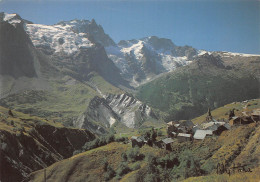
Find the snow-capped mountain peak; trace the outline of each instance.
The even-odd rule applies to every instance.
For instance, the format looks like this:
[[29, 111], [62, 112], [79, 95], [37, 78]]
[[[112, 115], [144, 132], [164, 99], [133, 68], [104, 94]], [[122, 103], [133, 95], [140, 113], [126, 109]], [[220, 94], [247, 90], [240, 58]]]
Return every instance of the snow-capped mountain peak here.
[[87, 37], [86, 33], [83, 33], [75, 32], [73, 28], [74, 28], [75, 24], [71, 24], [59, 25], [61, 24], [53, 25], [52, 25], [30, 24], [25, 24], [25, 28], [31, 39], [35, 47], [43, 48], [53, 50], [53, 52], [57, 53], [59, 52], [63, 52], [67, 54], [72, 54], [82, 48], [88, 48], [92, 46], [93, 46], [93, 44]]
[[83, 48], [88, 48], [92, 46], [97, 43], [98, 43], [104, 46], [115, 45], [114, 41], [106, 34], [105, 34], [103, 29], [99, 24], [98, 26], [93, 18], [91, 21], [87, 20], [81, 20], [75, 19], [68, 21], [62, 21], [54, 25], [29, 24], [25, 24], [25, 29], [30, 36], [34, 45], [39, 48], [47, 49], [50, 54], [54, 53], [63, 52], [69, 55], [73, 54]]
[[21, 23], [22, 21], [21, 17], [17, 14], [0, 13], [0, 21], [2, 18], [2, 21], [5, 21], [15, 26], [17, 24]]
[[56, 24], [56, 25], [60, 25], [64, 27], [66, 26], [70, 26], [71, 29], [74, 29], [72, 30], [78, 33], [87, 33], [86, 28], [87, 30], [87, 27], [92, 23], [88, 20], [82, 20], [74, 19], [76, 20], [66, 21], [62, 21]]
[[119, 46], [120, 50], [121, 49], [120, 51], [124, 54], [134, 55], [136, 59], [140, 59], [143, 57], [142, 50], [143, 46], [144, 48], [145, 42], [140, 40], [135, 40], [137, 41], [133, 43], [130, 41], [127, 42], [127, 46]]
[[103, 26], [98, 25], [94, 19], [90, 20], [92, 21], [86, 20], [80, 20], [74, 19], [76, 20], [67, 21], [63, 21], [58, 23], [57, 25], [67, 26], [67, 25], [71, 26], [71, 28], [74, 32], [79, 33], [85, 33], [89, 36], [97, 43], [99, 43], [104, 46], [115, 45], [116, 45], [112, 39], [106, 34], [105, 33], [102, 27]]
[[193, 48], [188, 46], [180, 47], [175, 45], [170, 39], [160, 38], [154, 36], [139, 39], [125, 40], [120, 41], [117, 46], [110, 46], [106, 47], [106, 51], [109, 57], [119, 68], [124, 76], [136, 86], [142, 82], [148, 81], [152, 75], [157, 75], [161, 73], [171, 71], [175, 69], [176, 67], [185, 65], [191, 63], [190, 58], [197, 55], [197, 50]]

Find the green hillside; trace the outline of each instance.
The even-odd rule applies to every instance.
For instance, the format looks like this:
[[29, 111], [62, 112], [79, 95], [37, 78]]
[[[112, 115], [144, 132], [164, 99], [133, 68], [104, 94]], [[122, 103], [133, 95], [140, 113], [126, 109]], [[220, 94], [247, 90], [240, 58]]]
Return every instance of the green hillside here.
[[[190, 119], [201, 114], [206, 112], [208, 108], [216, 108], [235, 101], [240, 101], [259, 97], [259, 73], [254, 69], [249, 69], [251, 66], [245, 67], [240, 66], [234, 64], [233, 68], [229, 65], [228, 65], [219, 58], [211, 55], [207, 55], [201, 57], [197, 60], [189, 65], [178, 69], [177, 70], [162, 76], [157, 79], [139, 87], [136, 95], [138, 99], [159, 110], [164, 114], [164, 120], [169, 121], [169, 120]], [[255, 60], [248, 60], [247, 64], [254, 66], [259, 65], [260, 61], [259, 59], [255, 58]], [[247, 61], [242, 61], [242, 63]]]
[[[67, 125], [71, 125], [71, 120], [73, 117], [77, 117], [78, 114], [86, 109], [88, 104], [93, 97], [98, 94], [91, 88], [85, 84], [79, 82], [75, 80], [64, 79], [60, 81], [52, 81], [50, 84], [52, 89], [48, 90], [30, 90], [23, 92], [19, 94], [14, 94], [0, 100], [0, 103], [2, 106], [17, 110], [26, 113], [28, 113], [42, 117], [65, 123]], [[71, 81], [73, 83], [68, 83]]]
[[[131, 147], [131, 143], [124, 144], [116, 142], [81, 153], [70, 158], [56, 163], [46, 168], [46, 177], [47, 181], [76, 181], [121, 181], [130, 182], [139, 181], [143, 182], [174, 181], [214, 181], [218, 182], [225, 181], [256, 181], [260, 180], [258, 173], [259, 171], [259, 157], [260, 147], [255, 143], [259, 143], [260, 127], [259, 123], [252, 123], [247, 125], [234, 126], [229, 130], [223, 131], [220, 136], [214, 136], [199, 140], [183, 142], [175, 141], [171, 146], [172, 152], [162, 149], [145, 145], [141, 149]], [[259, 108], [259, 99], [248, 101], [247, 108], [243, 108], [245, 103], [233, 103], [212, 111], [213, 118], [226, 118], [226, 111], [230, 108], [235, 108], [239, 110], [236, 114], [258, 108]], [[231, 172], [230, 177], [227, 173], [221, 174], [217, 174], [217, 164], [225, 164], [226, 168], [232, 170], [233, 165], [246, 165], [246, 169], [250, 168], [252, 172]], [[32, 173], [26, 180], [38, 182], [44, 181], [44, 170], [40, 170]], [[192, 120], [195, 121], [205, 116], [201, 116]], [[165, 129], [163, 125], [161, 129]], [[138, 135], [136, 132], [132, 134]]]
[[[124, 92], [104, 80], [103, 78], [96, 73], [93, 73], [91, 77], [89, 82], [82, 82], [78, 81], [69, 76], [63, 76], [62, 79], [58, 80], [55, 79], [48, 81], [49, 87], [48, 89], [36, 90], [27, 90], [19, 94], [14, 94], [0, 100], [0, 105], [19, 111], [54, 120], [58, 122], [61, 122], [67, 126], [72, 126], [72, 120], [78, 117], [81, 113], [85, 111], [88, 106], [89, 102], [96, 96], [102, 96], [99, 94], [118, 93], [122, 93]], [[96, 90], [98, 89], [101, 93]]]
[[[219, 138], [209, 138], [203, 141], [197, 141], [193, 143], [188, 142], [180, 143], [174, 143], [175, 150], [171, 153], [167, 151], [153, 147], [145, 146], [140, 149], [131, 149], [131, 144], [112, 143], [77, 155], [52, 165], [46, 169], [46, 173], [47, 181], [53, 182], [66, 181], [105, 181], [105, 179], [112, 181], [150, 181], [179, 181], [194, 176], [206, 176], [198, 178], [207, 181], [213, 175], [217, 176], [215, 181], [221, 181], [227, 177], [225, 174], [221, 175], [216, 175], [216, 167], [218, 163], [226, 162], [226, 166], [230, 167], [235, 163], [248, 164], [253, 173], [234, 173], [232, 179], [235, 179], [239, 176], [245, 179], [252, 179], [259, 176], [256, 175], [259, 157], [259, 147], [256, 147], [251, 155], [244, 155], [244, 153], [248, 153], [253, 150], [248, 148], [250, 144], [258, 141], [260, 127], [252, 124], [224, 132]], [[26, 181], [30, 181], [39, 182], [44, 181], [44, 170], [40, 170], [32, 173]], [[109, 166], [109, 170], [105, 171], [105, 166]], [[126, 157], [122, 157], [125, 152]]]

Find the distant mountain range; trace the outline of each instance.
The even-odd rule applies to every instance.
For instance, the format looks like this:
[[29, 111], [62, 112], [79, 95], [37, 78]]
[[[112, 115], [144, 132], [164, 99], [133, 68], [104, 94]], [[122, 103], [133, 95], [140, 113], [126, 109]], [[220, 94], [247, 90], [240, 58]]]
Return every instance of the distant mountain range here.
[[136, 86], [143, 82], [144, 82], [161, 73], [171, 71], [180, 66], [186, 65], [191, 62], [190, 59], [197, 55], [199, 51], [189, 46], [185, 46], [183, 47], [174, 45], [171, 40], [157, 37], [155, 36], [145, 38], [138, 40], [121, 41], [117, 44], [106, 34], [101, 26], [96, 24], [95, 20], [90, 21], [86, 20], [74, 20], [70, 21], [63, 21], [51, 26], [36, 24], [26, 24], [25, 29], [32, 41], [35, 47], [42, 50], [46, 54], [51, 55], [70, 56], [72, 57], [82, 50], [89, 49], [98, 46], [95, 44], [101, 44], [105, 49], [108, 56], [120, 70], [123, 78], [130, 82], [131, 85]]
[[[79, 20], [63, 21], [53, 25], [47, 25], [35, 24], [22, 18], [16, 14], [0, 13], [0, 101], [1, 105], [28, 113], [57, 120], [71, 126], [83, 127], [100, 134], [105, 133], [115, 124], [123, 128], [135, 128], [144, 127], [146, 122], [154, 123], [174, 119], [186, 119], [201, 114], [208, 107], [217, 107], [232, 101], [259, 97], [259, 55], [252, 55], [224, 52], [210, 52], [196, 49], [190, 46], [177, 46], [171, 40], [154, 36], [144, 38], [136, 40], [122, 40], [117, 44], [105, 32], [102, 27], [93, 20]], [[188, 107], [192, 112], [186, 113]]]

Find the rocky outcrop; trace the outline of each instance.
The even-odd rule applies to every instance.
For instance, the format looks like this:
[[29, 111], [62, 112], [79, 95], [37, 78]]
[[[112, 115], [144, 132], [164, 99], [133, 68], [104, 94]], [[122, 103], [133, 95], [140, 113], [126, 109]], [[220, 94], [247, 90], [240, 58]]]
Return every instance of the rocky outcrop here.
[[116, 95], [111, 95], [111, 94], [106, 97], [106, 100], [108, 104], [116, 114], [120, 117], [120, 121], [128, 127], [131, 128], [137, 128], [148, 119], [150, 118], [154, 118], [155, 119], [156, 117], [152, 111], [152, 109], [148, 106], [140, 101], [134, 98], [132, 95], [125, 93], [126, 94]]
[[15, 14], [0, 13], [0, 98], [3, 98], [9, 95], [13, 94], [20, 93], [26, 90], [45, 90], [49, 89], [49, 84], [47, 78], [53, 78], [59, 76], [58, 70], [52, 66], [52, 65], [49, 61], [49, 57], [37, 50], [34, 46], [30, 38], [26, 32], [24, 28], [26, 23], [32, 23], [28, 21], [23, 19], [19, 15]]
[[85, 128], [95, 132], [95, 133], [102, 134], [106, 133], [106, 129], [110, 127], [117, 122], [121, 122], [122, 123], [129, 128], [137, 128], [143, 124], [143, 123], [149, 119], [156, 119], [156, 117], [149, 106], [135, 99], [132, 95], [124, 93], [126, 94], [113, 95], [113, 94], [108, 95], [104, 98], [96, 97], [93, 99], [91, 101], [88, 108], [74, 123], [75, 126], [81, 128]]
[[74, 122], [74, 126], [78, 127], [79, 128], [85, 128], [98, 134], [106, 134], [107, 132], [107, 128], [110, 128], [114, 123], [120, 119], [118, 116], [112, 109], [108, 104], [104, 98], [99, 98], [101, 97], [95, 96], [91, 101], [86, 111], [75, 121]]
[[0, 75], [8, 75], [16, 78], [24, 76], [27, 77], [36, 77], [36, 71], [34, 65], [34, 57], [32, 49], [34, 48], [28, 36], [24, 30], [23, 25], [24, 24], [22, 20], [19, 16], [15, 14], [7, 16], [6, 14], [2, 13], [0, 15]]

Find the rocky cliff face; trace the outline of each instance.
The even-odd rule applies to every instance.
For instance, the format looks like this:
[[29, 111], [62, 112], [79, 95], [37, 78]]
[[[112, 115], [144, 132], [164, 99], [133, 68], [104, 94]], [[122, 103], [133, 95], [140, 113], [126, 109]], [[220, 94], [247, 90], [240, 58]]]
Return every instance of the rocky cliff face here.
[[10, 14], [0, 13], [0, 75], [7, 75], [12, 76], [16, 78], [24, 76], [29, 77], [33, 77], [37, 76], [34, 64], [33, 46], [28, 36], [24, 30], [23, 25], [24, 27], [24, 22], [18, 15], [14, 14]]
[[57, 128], [45, 125], [47, 126], [44, 126], [35, 127], [29, 135], [25, 134], [19, 135], [13, 134], [4, 130], [0, 130], [1, 145], [0, 152], [0, 156], [1, 166], [5, 166], [0, 168], [0, 179], [7, 182], [10, 181], [20, 181], [30, 173], [37, 170], [47, 167], [56, 162], [66, 158], [71, 157], [74, 151], [81, 148], [87, 141], [94, 139], [94, 135], [87, 131], [83, 131], [64, 128]]
[[136, 99], [131, 95], [130, 94], [112, 95], [111, 94], [106, 97], [106, 100], [114, 112], [120, 117], [120, 121], [128, 127], [131, 128], [137, 128], [148, 119], [151, 118], [157, 119], [156, 118], [150, 107], [140, 101]]
[[48, 57], [35, 48], [30, 38], [26, 32], [24, 27], [28, 23], [32, 23], [21, 18], [19, 15], [15, 14], [0, 13], [0, 79], [0, 98], [6, 97], [11, 94], [23, 92], [23, 91], [32, 89], [37, 90], [44, 90], [49, 88], [49, 84], [47, 83], [46, 78], [53, 77], [57, 76], [57, 69], [52, 66], [49, 62]]
[[107, 129], [111, 127], [117, 120], [118, 122], [119, 118], [117, 115], [108, 104], [104, 98], [99, 98], [101, 97], [95, 96], [91, 101], [86, 111], [75, 121], [74, 122], [74, 126], [78, 127], [79, 128], [85, 128], [95, 132], [96, 133], [101, 134], [105, 134], [107, 133]]
[[[129, 128], [137, 128], [143, 124], [143, 123], [149, 119], [157, 119], [150, 107], [137, 100], [132, 95], [128, 94], [124, 94], [114, 95], [110, 94], [110, 95], [105, 96], [105, 98], [96, 97], [92, 99], [87, 110], [74, 122], [74, 125], [81, 128], [85, 128], [93, 131], [97, 130], [99, 134], [104, 134], [107, 128], [109, 128], [118, 121], [122, 123]], [[96, 125], [93, 124], [95, 120]]]

